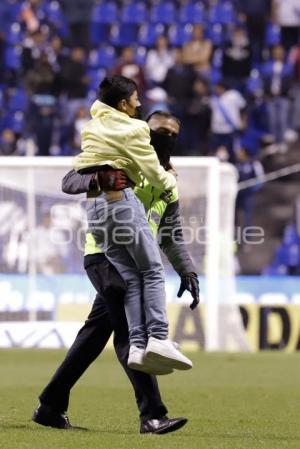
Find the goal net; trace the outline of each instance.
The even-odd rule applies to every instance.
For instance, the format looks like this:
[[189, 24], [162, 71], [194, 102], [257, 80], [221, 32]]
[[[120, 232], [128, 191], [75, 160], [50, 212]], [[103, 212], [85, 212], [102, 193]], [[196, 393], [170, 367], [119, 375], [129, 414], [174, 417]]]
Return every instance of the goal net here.
[[[71, 196], [61, 193], [61, 180], [72, 165], [72, 158], [30, 157], [0, 157], [0, 328], [5, 322], [17, 327], [18, 323], [59, 322], [70, 319], [70, 309], [73, 321], [77, 319], [75, 311], [92, 302], [95, 294], [83, 270], [83, 250], [86, 227], [86, 217], [84, 202], [85, 195]], [[183, 230], [188, 248], [199, 274], [202, 307], [199, 316], [201, 345], [208, 350], [248, 350], [238, 306], [235, 302], [234, 231], [234, 212], [237, 187], [237, 177], [233, 165], [218, 162], [217, 158], [179, 157], [172, 160], [178, 172], [179, 196]], [[176, 295], [179, 285], [179, 280], [165, 259], [167, 303], [188, 305], [191, 300], [187, 293], [179, 300]]]

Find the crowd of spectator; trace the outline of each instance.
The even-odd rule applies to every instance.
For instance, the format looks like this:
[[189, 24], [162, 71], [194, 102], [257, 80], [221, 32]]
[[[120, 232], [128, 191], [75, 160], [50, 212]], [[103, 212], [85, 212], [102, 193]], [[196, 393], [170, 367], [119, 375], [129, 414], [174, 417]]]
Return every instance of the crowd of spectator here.
[[[286, 152], [290, 141], [297, 138], [300, 127], [300, 0], [92, 0], [0, 0], [0, 155], [74, 155], [80, 151], [80, 132], [89, 118], [89, 108], [97, 96], [98, 85], [107, 74], [120, 74], [134, 79], [138, 84], [145, 117], [155, 109], [168, 110], [179, 118], [182, 124], [175, 155], [216, 155], [221, 160], [235, 164], [241, 182], [262, 175], [261, 148], [269, 144], [270, 151]], [[259, 186], [240, 191], [237, 200], [237, 225], [241, 214], [245, 226], [251, 226], [254, 206], [253, 195]], [[287, 251], [283, 251], [278, 255], [286, 257]]]
[[[273, 141], [281, 151], [286, 151], [286, 141], [295, 136], [300, 127], [300, 48], [299, 40], [300, 18], [300, 7], [297, 0], [161, 0], [145, 2], [137, 0], [121, 1], [113, 0], [98, 2], [91, 0], [2, 0], [0, 7], [0, 108], [0, 152], [7, 155], [28, 153], [28, 149], [39, 155], [73, 155], [80, 149], [80, 130], [89, 117], [89, 106], [96, 97], [98, 83], [106, 74], [121, 74], [136, 80], [143, 102], [145, 115], [155, 109], [166, 109], [177, 115], [182, 123], [182, 134], [178, 143], [177, 154], [198, 155], [217, 154], [221, 159], [240, 164], [239, 147], [252, 158], [257, 158], [262, 140]], [[26, 144], [29, 138], [35, 146]]]

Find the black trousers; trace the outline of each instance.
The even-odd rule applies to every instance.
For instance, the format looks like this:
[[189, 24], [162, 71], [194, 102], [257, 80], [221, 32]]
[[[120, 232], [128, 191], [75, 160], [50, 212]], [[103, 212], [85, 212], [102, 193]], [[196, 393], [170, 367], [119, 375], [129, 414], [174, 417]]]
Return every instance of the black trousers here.
[[247, 17], [247, 26], [252, 58], [253, 63], [259, 63], [262, 61], [263, 51], [265, 44], [266, 17], [263, 15], [251, 15]]
[[128, 329], [124, 306], [124, 295], [125, 289], [122, 278], [102, 254], [99, 261], [85, 267], [89, 278], [97, 291], [97, 294], [90, 313], [84, 325], [80, 330], [73, 344], [69, 350], [64, 360], [55, 373], [50, 382], [43, 391], [39, 398], [42, 404], [48, 405], [61, 412], [68, 410], [70, 390], [93, 361], [100, 355], [114, 330], [114, 347], [118, 358], [133, 386], [141, 420], [159, 418], [167, 414], [167, 410], [162, 402], [156, 378], [144, 373], [129, 369], [127, 363], [129, 348]]
[[282, 44], [284, 47], [287, 53], [291, 50], [291, 48], [299, 44], [300, 34], [300, 27], [298, 26], [285, 26], [281, 27], [281, 36]]

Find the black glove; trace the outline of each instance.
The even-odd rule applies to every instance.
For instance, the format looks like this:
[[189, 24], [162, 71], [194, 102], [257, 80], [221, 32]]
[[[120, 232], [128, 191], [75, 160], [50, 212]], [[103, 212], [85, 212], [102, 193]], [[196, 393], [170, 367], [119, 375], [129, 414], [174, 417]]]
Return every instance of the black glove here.
[[191, 303], [190, 307], [193, 311], [196, 308], [200, 301], [199, 296], [200, 292], [199, 287], [199, 282], [196, 274], [191, 272], [192, 273], [188, 273], [181, 276], [181, 282], [179, 290], [177, 294], [177, 297], [181, 297], [185, 290], [188, 290], [191, 294], [193, 298], [193, 302]]

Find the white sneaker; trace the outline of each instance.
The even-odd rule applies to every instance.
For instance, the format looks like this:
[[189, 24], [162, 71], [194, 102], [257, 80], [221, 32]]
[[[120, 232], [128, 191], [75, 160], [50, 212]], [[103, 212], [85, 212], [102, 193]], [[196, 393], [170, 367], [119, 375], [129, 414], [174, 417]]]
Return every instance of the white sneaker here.
[[152, 366], [164, 366], [170, 368], [181, 370], [186, 370], [191, 369], [193, 365], [191, 360], [182, 354], [178, 349], [178, 344], [173, 342], [169, 339], [163, 340], [156, 339], [155, 337], [150, 337], [146, 349], [145, 353], [144, 360], [145, 365], [152, 364]]
[[127, 363], [129, 368], [140, 371], [150, 374], [157, 375], [164, 375], [171, 374], [174, 370], [171, 368], [157, 363], [152, 363], [152, 361], [148, 359], [147, 363], [144, 363], [144, 358], [145, 350], [134, 345], [131, 345], [130, 347], [128, 359]]

